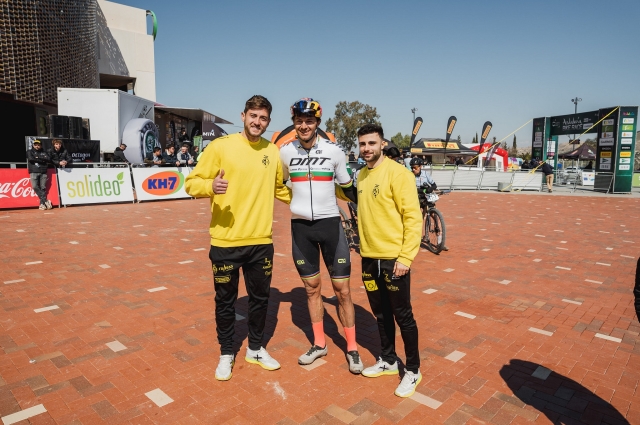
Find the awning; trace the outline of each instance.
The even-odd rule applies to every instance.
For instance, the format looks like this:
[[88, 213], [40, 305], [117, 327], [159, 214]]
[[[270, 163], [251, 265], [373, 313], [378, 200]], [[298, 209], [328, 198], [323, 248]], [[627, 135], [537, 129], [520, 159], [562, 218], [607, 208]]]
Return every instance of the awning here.
[[596, 155], [594, 151], [595, 149], [584, 143], [583, 145], [576, 149], [572, 151], [558, 155], [559, 158], [564, 159], [575, 159], [592, 160], [596, 160]]
[[431, 154], [464, 155], [476, 155], [477, 152], [466, 147], [456, 140], [447, 142], [443, 139], [431, 138], [423, 138], [414, 143], [414, 144], [411, 148], [411, 153], [416, 154], [433, 155]]
[[186, 108], [170, 107], [159, 104], [154, 105], [155, 109], [176, 115], [187, 119], [193, 121], [206, 122], [210, 122], [218, 124], [233, 124], [233, 123], [215, 115], [201, 109], [195, 108]]

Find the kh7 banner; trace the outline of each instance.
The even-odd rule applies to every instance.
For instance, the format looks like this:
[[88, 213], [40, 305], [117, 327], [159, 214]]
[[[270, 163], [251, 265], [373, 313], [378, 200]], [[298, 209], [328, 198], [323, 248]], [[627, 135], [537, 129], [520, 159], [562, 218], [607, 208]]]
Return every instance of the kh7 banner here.
[[131, 181], [130, 172], [128, 168], [80, 168], [62, 169], [58, 169], [58, 178], [62, 205], [86, 204], [101, 203], [124, 202], [130, 202], [134, 200], [133, 189]]
[[140, 201], [166, 199], [188, 198], [190, 197], [186, 192], [184, 186], [185, 179], [189, 174], [193, 168], [191, 167], [153, 167], [149, 168], [132, 168], [137, 200]]
[[[30, 180], [30, 175], [25, 167], [20, 169], [0, 169], [0, 209], [32, 207], [38, 207], [40, 203], [39, 199], [33, 190]], [[55, 171], [51, 168], [47, 173], [48, 177], [46, 187], [48, 200], [55, 206], [60, 204], [58, 193], [58, 186]]]

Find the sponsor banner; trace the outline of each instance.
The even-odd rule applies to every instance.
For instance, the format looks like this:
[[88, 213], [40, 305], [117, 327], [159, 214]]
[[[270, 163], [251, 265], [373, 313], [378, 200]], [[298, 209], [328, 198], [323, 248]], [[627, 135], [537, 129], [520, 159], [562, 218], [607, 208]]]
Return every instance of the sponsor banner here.
[[[30, 175], [25, 167], [20, 169], [0, 169], [0, 209], [13, 208], [38, 207], [40, 204], [39, 199], [33, 190], [30, 180]], [[47, 198], [52, 204], [56, 206], [60, 204], [57, 181], [55, 171], [52, 169], [47, 172], [48, 177], [46, 187]]]
[[611, 165], [610, 164], [606, 164], [602, 163], [600, 165], [600, 169], [603, 170], [609, 170], [611, 169]]
[[634, 127], [634, 125], [630, 124], [626, 124], [628, 125], [622, 125], [622, 131], [633, 131]]
[[540, 141], [538, 141], [537, 140], [533, 142], [533, 147], [542, 147], [542, 143], [541, 139]]
[[629, 145], [632, 144], [632, 139], [630, 138], [625, 138], [621, 139], [621, 144], [625, 145]]
[[634, 118], [623, 118], [622, 120], [623, 124], [633, 124], [634, 122]]
[[633, 132], [622, 132], [621, 135], [621, 137], [625, 138], [629, 138], [633, 137]]
[[535, 135], [536, 139], [540, 138], [541, 140], [542, 136], [542, 132], [535, 132]]
[[603, 126], [611, 126], [615, 125], [615, 120], [613, 119], [604, 119], [602, 123]]
[[612, 138], [614, 137], [614, 133], [612, 132], [602, 132], [602, 137], [605, 138]]
[[631, 153], [630, 151], [626, 151], [624, 152], [620, 152], [620, 157], [631, 157]]
[[592, 112], [587, 112], [561, 116], [551, 117], [551, 135], [559, 135], [577, 133], [588, 129], [599, 120], [599, 111], [590, 111]]
[[630, 164], [631, 158], [620, 158], [619, 161], [620, 164]]
[[630, 165], [619, 165], [618, 169], [621, 170], [630, 170]]
[[598, 142], [598, 145], [601, 146], [613, 146], [614, 144], [614, 138], [600, 138]]
[[134, 200], [132, 183], [131, 182], [130, 172], [128, 168], [76, 168], [66, 169], [58, 169], [58, 177], [61, 199], [61, 204], [66, 205], [99, 203], [122, 202], [130, 202]]
[[601, 157], [604, 158], [611, 158], [612, 154], [612, 152], [601, 152]]
[[190, 197], [186, 192], [184, 186], [185, 179], [189, 174], [193, 168], [191, 167], [153, 167], [149, 168], [133, 168], [132, 170], [137, 199], [140, 201], [166, 199], [188, 198]]

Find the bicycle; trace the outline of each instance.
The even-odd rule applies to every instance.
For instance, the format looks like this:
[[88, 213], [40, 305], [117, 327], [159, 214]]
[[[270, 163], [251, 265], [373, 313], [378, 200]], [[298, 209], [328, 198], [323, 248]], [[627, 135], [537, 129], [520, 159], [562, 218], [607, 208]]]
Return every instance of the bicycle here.
[[352, 202], [348, 202], [347, 204], [349, 211], [350, 218], [343, 209], [339, 206], [338, 206], [341, 217], [341, 221], [342, 225], [349, 247], [358, 250], [359, 248], [359, 240], [357, 222], [357, 205]]
[[422, 240], [425, 244], [427, 249], [434, 254], [439, 254], [443, 249], [445, 245], [446, 227], [442, 213], [434, 206], [440, 195], [445, 195], [451, 192], [447, 190], [436, 190], [431, 193], [425, 194], [424, 201], [421, 200], [421, 207], [423, 218], [423, 235]]

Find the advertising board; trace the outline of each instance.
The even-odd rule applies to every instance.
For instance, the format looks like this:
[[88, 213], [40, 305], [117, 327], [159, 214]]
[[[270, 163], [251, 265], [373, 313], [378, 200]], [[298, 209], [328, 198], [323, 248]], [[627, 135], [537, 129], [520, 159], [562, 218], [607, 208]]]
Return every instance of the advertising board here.
[[185, 179], [189, 174], [193, 168], [191, 167], [153, 167], [149, 168], [132, 168], [137, 200], [140, 201], [166, 199], [189, 198], [190, 197], [186, 192], [184, 186]]
[[[30, 175], [25, 167], [20, 169], [0, 169], [0, 209], [14, 208], [37, 207], [40, 205], [39, 199], [33, 190], [30, 180]], [[46, 173], [48, 174], [47, 185], [47, 199], [55, 206], [60, 204], [58, 193], [58, 187], [55, 170], [51, 169]]]
[[133, 190], [129, 168], [71, 168], [71, 169], [58, 169], [58, 178], [60, 193], [60, 201], [62, 205], [86, 204], [120, 202], [130, 202], [134, 200]]

